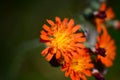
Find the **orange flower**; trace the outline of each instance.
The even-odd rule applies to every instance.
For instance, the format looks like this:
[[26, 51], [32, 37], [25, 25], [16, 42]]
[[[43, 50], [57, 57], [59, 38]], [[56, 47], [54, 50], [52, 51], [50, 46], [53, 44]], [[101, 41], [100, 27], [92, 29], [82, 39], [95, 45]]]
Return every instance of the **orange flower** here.
[[47, 48], [42, 51], [42, 55], [44, 56], [47, 55], [46, 58], [49, 62], [52, 58], [54, 54], [55, 55], [57, 60], [58, 59], [61, 57], [62, 57], [66, 60], [64, 61], [69, 61], [72, 57], [73, 56], [77, 54], [77, 52], [78, 52], [82, 49], [80, 48], [84, 48], [84, 46], [83, 42], [86, 40], [82, 32], [78, 32], [79, 28], [80, 30], [80, 25], [78, 25], [74, 26], [74, 20], [72, 19], [71, 18], [69, 22], [67, 18], [65, 18], [62, 22], [59, 17], [57, 17], [55, 18], [56, 22], [54, 22], [51, 20], [47, 20], [47, 21], [50, 25], [51, 26], [47, 26], [45, 23], [43, 26], [44, 30], [42, 30], [40, 35], [41, 41], [45, 43], [47, 47]]
[[92, 63], [91, 64], [91, 60], [90, 55], [89, 56], [86, 52], [86, 54], [77, 56], [77, 57], [72, 58], [72, 59], [69, 63], [65, 63], [62, 68], [62, 71], [66, 71], [65, 74], [65, 75], [67, 78], [70, 74], [70, 78], [73, 80], [82, 80], [80, 79], [84, 80], [88, 80], [86, 78], [86, 76], [91, 76], [91, 69], [94, 67]]
[[111, 7], [107, 8], [106, 3], [103, 2], [101, 5], [100, 10], [98, 11], [103, 12], [107, 13], [106, 14], [106, 16], [105, 20], [109, 20], [114, 18], [115, 16], [115, 15]]
[[97, 28], [98, 32], [101, 32], [101, 27], [98, 27], [103, 24], [104, 24], [104, 22], [112, 19], [116, 16], [115, 15], [111, 7], [107, 8], [106, 3], [103, 2], [101, 5], [101, 6], [99, 10], [96, 18], [95, 17], [95, 21]]
[[98, 60], [99, 60], [107, 67], [108, 67], [112, 66], [113, 62], [114, 58], [115, 60], [116, 51], [116, 47], [113, 39], [111, 39], [110, 35], [109, 35], [105, 26], [100, 27], [102, 28], [103, 32], [100, 36], [99, 35], [97, 39], [98, 41], [96, 45], [97, 50], [98, 49], [101, 48], [103, 50], [103, 49], [106, 51], [101, 51], [101, 52], [105, 52], [105, 55], [107, 56], [102, 56], [98, 54], [97, 59]]

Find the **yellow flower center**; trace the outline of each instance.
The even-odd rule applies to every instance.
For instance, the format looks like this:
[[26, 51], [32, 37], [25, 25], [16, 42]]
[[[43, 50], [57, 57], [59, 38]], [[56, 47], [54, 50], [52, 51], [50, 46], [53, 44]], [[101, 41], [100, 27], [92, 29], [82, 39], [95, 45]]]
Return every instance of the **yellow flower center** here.
[[51, 46], [57, 49], [62, 49], [63, 50], [68, 47], [71, 40], [68, 34], [69, 33], [67, 33], [64, 31], [57, 31], [56, 33], [55, 31], [54, 38], [51, 43]]
[[79, 58], [79, 60], [77, 57], [76, 59], [72, 59], [70, 67], [70, 69], [74, 70], [75, 72], [82, 71], [84, 69], [85, 65], [84, 66], [85, 62], [84, 59]]

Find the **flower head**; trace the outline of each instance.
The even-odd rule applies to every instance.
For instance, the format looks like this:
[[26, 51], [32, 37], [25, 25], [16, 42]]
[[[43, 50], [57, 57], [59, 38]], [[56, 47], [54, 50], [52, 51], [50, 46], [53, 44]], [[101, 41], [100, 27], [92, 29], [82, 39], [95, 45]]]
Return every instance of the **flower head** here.
[[108, 67], [112, 66], [113, 62], [114, 58], [115, 59], [116, 52], [116, 48], [113, 38], [112, 40], [106, 29], [107, 28], [103, 26], [101, 27], [103, 32], [100, 36], [99, 35], [97, 39], [98, 41], [96, 45], [97, 49], [98, 50], [100, 51], [96, 52], [104, 55], [99, 55], [98, 53], [97, 60], [99, 60], [107, 67]]
[[80, 30], [80, 25], [78, 25], [74, 26], [74, 20], [72, 19], [71, 18], [69, 22], [67, 18], [64, 18], [64, 19], [62, 22], [59, 17], [57, 17], [55, 18], [56, 22], [54, 22], [51, 20], [47, 20], [47, 22], [51, 25], [49, 26], [48, 27], [45, 23], [43, 26], [44, 30], [42, 30], [40, 35], [41, 41], [45, 43], [47, 47], [47, 48], [42, 51], [42, 55], [44, 56], [47, 55], [46, 58], [49, 62], [55, 54], [56, 58], [57, 59], [61, 57], [62, 57], [66, 60], [64, 61], [69, 61], [72, 57], [73, 56], [77, 54], [80, 50], [82, 48], [84, 48], [84, 46], [83, 42], [86, 40], [82, 32], [78, 32], [79, 28]]
[[[105, 20], [109, 20], [114, 18], [115, 16], [115, 15], [112, 8], [110, 7], [107, 8], [107, 6], [105, 2], [104, 1], [101, 5], [101, 6], [98, 13], [98, 17], [101, 18], [103, 17]], [[101, 13], [101, 14], [100, 15], [100, 13]]]
[[72, 58], [72, 59], [69, 63], [65, 63], [62, 68], [62, 71], [66, 71], [65, 74], [65, 75], [67, 78], [70, 74], [71, 79], [74, 80], [82, 80], [80, 79], [85, 80], [86, 80], [86, 76], [85, 78], [86, 74], [87, 76], [91, 76], [91, 69], [93, 68], [93, 64], [91, 62], [90, 54], [89, 56], [86, 52], [86, 54], [77, 56], [77, 57]]
[[101, 27], [98, 26], [101, 26], [103, 24], [107, 21], [108, 21], [112, 19], [114, 19], [115, 15], [113, 9], [110, 7], [107, 8], [106, 2], [105, 4], [104, 1], [101, 5], [101, 6], [96, 16], [95, 21], [97, 28], [98, 33], [101, 32], [102, 28], [101, 30]]

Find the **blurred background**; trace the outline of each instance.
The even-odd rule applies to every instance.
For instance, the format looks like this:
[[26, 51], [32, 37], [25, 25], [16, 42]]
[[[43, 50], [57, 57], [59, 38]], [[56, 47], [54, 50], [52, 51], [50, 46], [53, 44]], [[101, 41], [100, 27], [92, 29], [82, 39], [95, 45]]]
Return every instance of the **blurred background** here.
[[[44, 56], [43, 58], [40, 53], [44, 49], [45, 45], [40, 44], [39, 39], [40, 30], [42, 29], [42, 24], [46, 23], [46, 19], [50, 19], [54, 20], [54, 17], [57, 16], [61, 17], [63, 19], [64, 17], [73, 18], [74, 14], [82, 12], [89, 3], [90, 0], [4, 0], [0, 2], [1, 17], [0, 30], [0, 47], [1, 45], [0, 52], [0, 76], [0, 80], [69, 80], [71, 79], [67, 78], [64, 77], [64, 73], [60, 71], [60, 68], [56, 68], [52, 67], [51, 66], [48, 62], [44, 60]], [[108, 74], [105, 75], [106, 79], [107, 80], [120, 80], [120, 32], [119, 30], [115, 30], [111, 28], [110, 27], [109, 32], [113, 38], [116, 42], [117, 46], [117, 54], [115, 62], [114, 60], [114, 65], [110, 68], [109, 69]], [[108, 4], [113, 8], [116, 14], [116, 18], [120, 20], [120, 1], [118, 0], [108, 0]], [[87, 79], [89, 80], [96, 80], [92, 77]]]

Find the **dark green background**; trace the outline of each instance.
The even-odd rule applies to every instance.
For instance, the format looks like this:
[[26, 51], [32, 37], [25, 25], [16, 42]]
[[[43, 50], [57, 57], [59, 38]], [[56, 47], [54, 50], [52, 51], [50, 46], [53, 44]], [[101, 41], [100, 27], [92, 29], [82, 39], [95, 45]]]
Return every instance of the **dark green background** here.
[[[0, 2], [1, 17], [0, 30], [0, 39], [1, 43], [0, 44], [1, 48], [0, 49], [0, 68], [0, 80], [69, 80], [69, 78], [65, 78], [63, 73], [60, 70], [60, 68], [54, 68], [49, 65], [40, 54], [40, 52], [44, 49], [43, 45], [39, 43], [39, 35], [43, 24], [46, 23], [46, 19], [50, 19], [54, 20], [54, 17], [57, 16], [61, 17], [62, 19], [65, 17], [71, 18], [77, 13], [81, 12], [88, 4], [87, 0], [4, 0]], [[117, 54], [116, 59], [114, 64], [115, 65], [110, 68], [109, 69], [108, 73], [106, 76], [106, 80], [120, 80], [120, 49], [120, 31], [110, 28], [109, 31], [111, 35], [115, 40], [117, 45]], [[113, 7], [114, 10], [116, 14], [116, 18], [120, 20], [120, 1], [118, 0], [108, 0], [108, 4]], [[88, 79], [89, 80], [95, 80], [93, 77]]]

